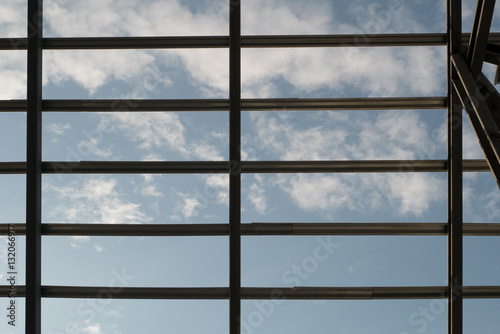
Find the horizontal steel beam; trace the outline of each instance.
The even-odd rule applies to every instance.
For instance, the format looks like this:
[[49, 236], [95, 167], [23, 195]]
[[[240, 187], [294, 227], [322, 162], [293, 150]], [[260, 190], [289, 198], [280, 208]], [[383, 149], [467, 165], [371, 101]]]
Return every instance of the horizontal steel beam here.
[[126, 174], [137, 173], [182, 174], [229, 173], [229, 162], [221, 161], [201, 161], [197, 162], [189, 161], [184, 162], [180, 161], [149, 161], [109, 161], [103, 162], [83, 161], [81, 162], [42, 162], [42, 169], [43, 173], [50, 174], [100, 174], [117, 173]]
[[[442, 223], [249, 223], [241, 225], [242, 235], [247, 236], [261, 235], [266, 236], [309, 236], [322, 235], [353, 236], [357, 235], [384, 236], [407, 235], [421, 236], [442, 235], [447, 235], [447, 223]], [[42, 225], [42, 235], [47, 236], [228, 236], [229, 230], [229, 224], [77, 224], [47, 223]], [[500, 223], [465, 223], [463, 229], [465, 236], [500, 236]], [[17, 235], [25, 235], [26, 231], [25, 224], [0, 224], [0, 236], [9, 234], [8, 226], [13, 225]]]
[[[388, 46], [446, 46], [446, 33], [430, 33], [428, 34], [388, 34], [368, 35], [364, 34], [336, 35], [302, 35], [256, 36], [241, 36], [241, 48], [269, 48], [286, 47], [290, 48], [305, 47], [365, 47]], [[178, 37], [105, 37], [43, 38], [43, 48], [47, 50], [74, 50], [111, 49], [166, 49], [179, 48], [183, 49], [196, 48], [229, 48], [229, 36], [180, 36]], [[26, 50], [27, 38], [0, 38], [0, 50]], [[489, 42], [495, 43], [500, 41], [500, 33], [490, 33]], [[467, 43], [471, 34], [463, 34], [463, 42]]]
[[[408, 109], [446, 109], [447, 105], [446, 97], [398, 97], [394, 98], [362, 98], [320, 99], [242, 99], [242, 110], [249, 111], [259, 111], [268, 110], [272, 111], [307, 110], [385, 110]], [[225, 99], [164, 100], [142, 100], [116, 99], [114, 100], [44, 100], [42, 104], [43, 111], [48, 112], [132, 112], [155, 111], [229, 111], [229, 100]], [[26, 100], [0, 100], [0, 112], [26, 112]]]
[[[374, 300], [397, 299], [443, 299], [447, 297], [447, 287], [434, 286], [422, 287], [296, 287], [292, 288], [276, 287], [241, 287], [241, 299], [252, 300], [265, 300], [278, 299], [301, 300]], [[229, 287], [207, 287], [195, 288], [181, 287], [177, 288], [143, 287], [128, 287], [118, 288], [114, 287], [50, 286], [42, 286], [42, 298], [71, 298], [142, 299], [183, 300], [220, 300], [229, 298]], [[463, 297], [469, 299], [500, 298], [500, 286], [463, 286]], [[16, 298], [25, 298], [25, 286], [16, 286]], [[0, 286], [0, 297], [7, 297], [11, 286]]]
[[486, 51], [484, 61], [497, 65], [500, 65], [500, 45], [496, 44], [488, 43], [486, 49]]
[[225, 36], [201, 36], [197, 37], [193, 36], [181, 36], [177, 37], [91, 37], [69, 38], [44, 38], [42, 47], [46, 50], [71, 50], [94, 49], [174, 49], [227, 48], [229, 45], [229, 37]]
[[271, 48], [284, 47], [288, 48], [303, 47], [370, 47], [393, 46], [440, 46], [446, 44], [446, 35], [439, 33], [429, 33], [425, 34], [379, 34], [375, 35], [357, 34], [329, 35], [308, 35], [286, 36], [281, 35], [267, 36], [242, 36], [242, 47], [249, 48]]
[[396, 98], [350, 98], [328, 99], [242, 99], [242, 110], [254, 111], [269, 110], [275, 111], [286, 110], [385, 110], [408, 109], [447, 109], [447, 102], [445, 97], [400, 97]]
[[143, 287], [138, 288], [134, 287], [125, 287], [121, 288], [111, 287], [104, 287], [58, 286], [42, 286], [42, 297], [47, 298], [95, 298], [118, 299], [208, 299], [229, 299], [229, 289], [224, 287], [196, 288], [183, 288], [179, 287], [173, 288]]
[[490, 298], [500, 298], [500, 286], [464, 286], [463, 289], [464, 298], [473, 298], [477, 299]]
[[[246, 173], [362, 173], [385, 172], [391, 173], [400, 172], [447, 172], [447, 160], [441, 160], [356, 160], [354, 161], [245, 161], [241, 163], [241, 172]], [[42, 162], [42, 172], [46, 174], [105, 174], [112, 173], [139, 174], [146, 173], [169, 174], [186, 174], [229, 173], [231, 168], [229, 161], [101, 161], [83, 161], [79, 162]], [[0, 174], [24, 174], [26, 170], [26, 162], [0, 162]], [[485, 172], [490, 170], [485, 160], [463, 160], [464, 172]]]
[[278, 298], [298, 300], [304, 299], [323, 300], [362, 300], [385, 299], [423, 299], [446, 298], [447, 291], [447, 287], [296, 287], [292, 288], [242, 288], [242, 299], [269, 299]]
[[[361, 173], [384, 172], [390, 173], [405, 172], [443, 172], [447, 171], [447, 160], [374, 160], [368, 161], [364, 161], [248, 161], [242, 162], [242, 172], [247, 173]], [[466, 159], [464, 162], [464, 171], [489, 171], [487, 164], [478, 160], [471, 160], [470, 165]]]

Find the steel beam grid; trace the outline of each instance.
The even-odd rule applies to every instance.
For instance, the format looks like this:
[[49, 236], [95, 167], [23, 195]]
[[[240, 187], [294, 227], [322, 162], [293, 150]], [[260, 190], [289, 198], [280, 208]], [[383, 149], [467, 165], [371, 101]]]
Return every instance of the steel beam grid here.
[[[0, 112], [27, 112], [27, 162], [0, 162], [0, 174], [26, 174], [26, 224], [15, 224], [19, 235], [26, 235], [26, 286], [17, 286], [18, 297], [26, 297], [26, 333], [39, 334], [41, 330], [41, 298], [97, 298], [104, 287], [41, 286], [41, 236], [229, 236], [229, 287], [195, 288], [152, 287], [148, 288], [125, 288], [113, 294], [113, 299], [228, 299], [230, 306], [230, 334], [240, 332], [241, 300], [246, 299], [396, 299], [447, 298], [449, 302], [448, 315], [448, 334], [462, 334], [462, 306], [464, 298], [500, 298], [500, 286], [463, 286], [462, 236], [500, 236], [500, 224], [480, 224], [462, 223], [462, 173], [492, 170], [498, 178], [500, 166], [494, 163], [500, 161], [499, 149], [498, 114], [488, 114], [491, 106], [500, 107], [500, 97], [480, 72], [484, 60], [499, 65], [500, 33], [488, 33], [494, 0], [478, 0], [472, 34], [461, 34], [461, 0], [447, 0], [447, 34], [423, 34], [252, 36], [241, 36], [241, 3], [230, 1], [229, 36], [59, 38], [42, 38], [42, 0], [28, 0], [28, 38], [0, 39], [0, 50], [27, 50], [28, 71], [26, 100], [0, 101]], [[419, 236], [448, 235], [448, 285], [441, 287], [310, 287], [257, 288], [241, 286], [241, 237], [259, 235], [303, 236], [308, 235], [375, 235], [380, 236], [403, 235]], [[412, 47], [417, 46], [448, 46], [448, 97], [333, 99], [241, 99], [241, 49], [247, 48], [358, 47]], [[274, 110], [396, 110], [401, 109], [448, 109], [448, 160], [339, 161], [241, 161], [241, 112]], [[367, 172], [448, 172], [448, 222], [442, 223], [241, 223], [241, 174], [246, 173], [362, 173]], [[159, 173], [163, 174], [224, 173], [229, 175], [230, 183], [229, 223], [223, 224], [173, 225], [41, 224], [41, 175], [45, 174], [83, 173]], [[216, 48], [229, 49], [230, 82], [229, 99], [176, 100], [42, 100], [42, 50], [169, 49], [189, 49]], [[229, 161], [143, 162], [41, 162], [41, 122], [43, 112], [146, 112], [151, 111], [230, 111]], [[487, 142], [486, 160], [462, 160], [461, 111], [463, 106], [467, 110], [475, 129], [480, 128], [484, 133], [478, 136], [484, 148]], [[478, 88], [489, 95], [478, 102], [471, 98]], [[460, 58], [461, 44], [469, 43], [466, 59]], [[6, 297], [9, 287], [0, 285], [0, 296]], [[0, 224], [0, 235], [7, 234], [7, 224]]]

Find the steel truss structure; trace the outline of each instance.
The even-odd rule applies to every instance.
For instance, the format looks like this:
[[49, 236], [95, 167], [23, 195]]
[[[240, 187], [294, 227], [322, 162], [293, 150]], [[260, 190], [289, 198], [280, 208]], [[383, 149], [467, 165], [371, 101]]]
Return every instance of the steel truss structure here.
[[[18, 289], [18, 296], [26, 298], [26, 334], [41, 334], [41, 298], [95, 298], [102, 287], [41, 286], [41, 245], [43, 235], [100, 236], [229, 236], [229, 286], [208, 288], [125, 288], [111, 297], [133, 299], [229, 299], [229, 328], [231, 334], [240, 333], [241, 299], [269, 299], [275, 288], [241, 287], [241, 236], [248, 235], [448, 235], [448, 285], [433, 287], [368, 287], [350, 288], [328, 287], [279, 288], [285, 297], [291, 299], [389, 299], [448, 298], [448, 334], [462, 334], [462, 306], [464, 298], [500, 298], [500, 286], [463, 286], [462, 239], [464, 235], [500, 235], [500, 224], [464, 224], [462, 216], [462, 173], [470, 171], [492, 172], [498, 182], [500, 178], [500, 95], [480, 71], [484, 60], [500, 66], [500, 34], [489, 34], [495, 0], [479, 0], [472, 33], [468, 35], [461, 33], [461, 0], [448, 0], [447, 34], [392, 34], [372, 36], [360, 46], [361, 35], [289, 36], [241, 36], [241, 6], [239, 1], [229, 1], [230, 11], [229, 36], [219, 37], [42, 38], [42, 0], [28, 0], [28, 37], [24, 39], [0, 39], [0, 50], [27, 50], [27, 101], [0, 101], [0, 112], [27, 112], [27, 163], [0, 163], [0, 174], [26, 174], [26, 224], [16, 224], [17, 233], [26, 235], [26, 285]], [[230, 86], [229, 99], [211, 100], [139, 100], [134, 111], [202, 111], [225, 110], [229, 112], [229, 162], [60, 162], [42, 161], [41, 149], [42, 137], [41, 127], [43, 112], [74, 112], [113, 111], [111, 100], [42, 100], [42, 50], [137, 49], [142, 48], [226, 48], [230, 56]], [[388, 46], [428, 46], [432, 45], [448, 46], [448, 95], [444, 97], [341, 99], [241, 99], [241, 48]], [[323, 110], [448, 109], [448, 160], [390, 161], [300, 161], [251, 162], [241, 160], [241, 110]], [[241, 224], [241, 177], [243, 173], [346, 173], [411, 172], [442, 172], [448, 174], [448, 221], [444, 223], [358, 223], [354, 224], [326, 223], [322, 224], [268, 223]], [[41, 182], [43, 173], [223, 173], [229, 175], [229, 222], [225, 224], [136, 226], [122, 225], [41, 224]], [[466, 110], [485, 154], [486, 160], [462, 160], [462, 109]], [[0, 296], [7, 297], [8, 287], [0, 286]], [[7, 227], [0, 225], [0, 234], [7, 235]]]

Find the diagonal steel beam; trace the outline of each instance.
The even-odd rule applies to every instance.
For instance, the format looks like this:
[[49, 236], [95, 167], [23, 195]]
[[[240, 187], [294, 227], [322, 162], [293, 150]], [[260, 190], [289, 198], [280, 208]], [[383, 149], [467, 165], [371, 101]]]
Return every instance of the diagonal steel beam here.
[[466, 60], [472, 73], [476, 76], [481, 72], [483, 63], [485, 58], [486, 50], [495, 4], [495, 0], [478, 0], [476, 10], [476, 12], [473, 24]]
[[[459, 95], [463, 105], [466, 109], [474, 129], [483, 149], [484, 153], [497, 182], [500, 188], [500, 133], [492, 111], [498, 112], [500, 105], [496, 105], [496, 101], [490, 96], [484, 95], [485, 89], [483, 85], [478, 82], [468, 68], [464, 59], [460, 56], [456, 54], [452, 56], [452, 61], [457, 72], [459, 79], [454, 81], [455, 87]], [[485, 100], [489, 98], [490, 106]]]

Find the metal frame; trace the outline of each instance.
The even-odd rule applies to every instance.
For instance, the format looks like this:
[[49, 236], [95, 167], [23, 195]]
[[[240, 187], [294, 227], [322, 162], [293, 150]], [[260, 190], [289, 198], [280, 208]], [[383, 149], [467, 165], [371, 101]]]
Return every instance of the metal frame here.
[[[447, 0], [447, 34], [414, 34], [279, 36], [241, 36], [241, 1], [230, 1], [229, 36], [82, 38], [42, 38], [42, 0], [28, 0], [28, 38], [0, 39], [0, 50], [27, 50], [28, 67], [27, 100], [0, 101], [0, 112], [27, 112], [27, 162], [0, 162], [0, 174], [26, 174], [26, 224], [15, 224], [18, 235], [26, 235], [26, 286], [18, 286], [18, 297], [26, 297], [26, 333], [39, 334], [41, 329], [41, 298], [96, 298], [103, 287], [41, 286], [41, 236], [227, 236], [229, 240], [229, 286], [206, 288], [145, 288], [127, 287], [113, 294], [112, 298], [140, 299], [225, 299], [229, 301], [229, 333], [240, 333], [241, 299], [270, 299], [274, 295], [290, 299], [396, 299], [447, 298], [449, 303], [448, 316], [448, 334], [462, 334], [463, 298], [500, 298], [500, 286], [463, 287], [462, 248], [463, 235], [500, 236], [500, 224], [472, 224], [463, 222], [462, 172], [491, 172], [500, 176], [500, 142], [498, 130], [500, 126], [500, 95], [481, 73], [483, 60], [500, 65], [500, 33], [489, 33], [494, 0], [478, 0], [472, 34], [461, 34], [461, 0]], [[353, 288], [331, 287], [257, 288], [241, 287], [241, 237], [258, 235], [373, 235], [448, 236], [448, 284], [440, 287], [365, 287]], [[448, 93], [446, 97], [431, 97], [295, 99], [241, 99], [241, 48], [322, 47], [397, 47], [448, 46]], [[241, 113], [268, 110], [290, 111], [329, 110], [384, 110], [389, 109], [448, 109], [448, 160], [322, 161], [241, 161]], [[448, 176], [448, 221], [431, 223], [241, 223], [241, 174], [246, 173], [377, 173], [382, 172], [446, 172]], [[169, 49], [174, 48], [223, 48], [229, 50], [229, 99], [177, 100], [134, 100], [136, 107], [131, 111], [115, 100], [42, 100], [42, 50], [147, 49]], [[172, 225], [41, 224], [41, 174], [64, 174], [68, 173], [160, 173], [164, 174], [221, 173], [229, 175], [229, 222], [218, 224]], [[41, 126], [43, 112], [145, 112], [150, 111], [224, 111], [229, 113], [229, 161], [107, 162], [81, 161], [71, 162], [41, 161]], [[462, 111], [464, 107], [467, 111], [486, 156], [486, 160], [462, 160]], [[8, 287], [0, 286], [0, 296], [8, 296]], [[8, 234], [7, 225], [0, 225], [0, 235]]]

